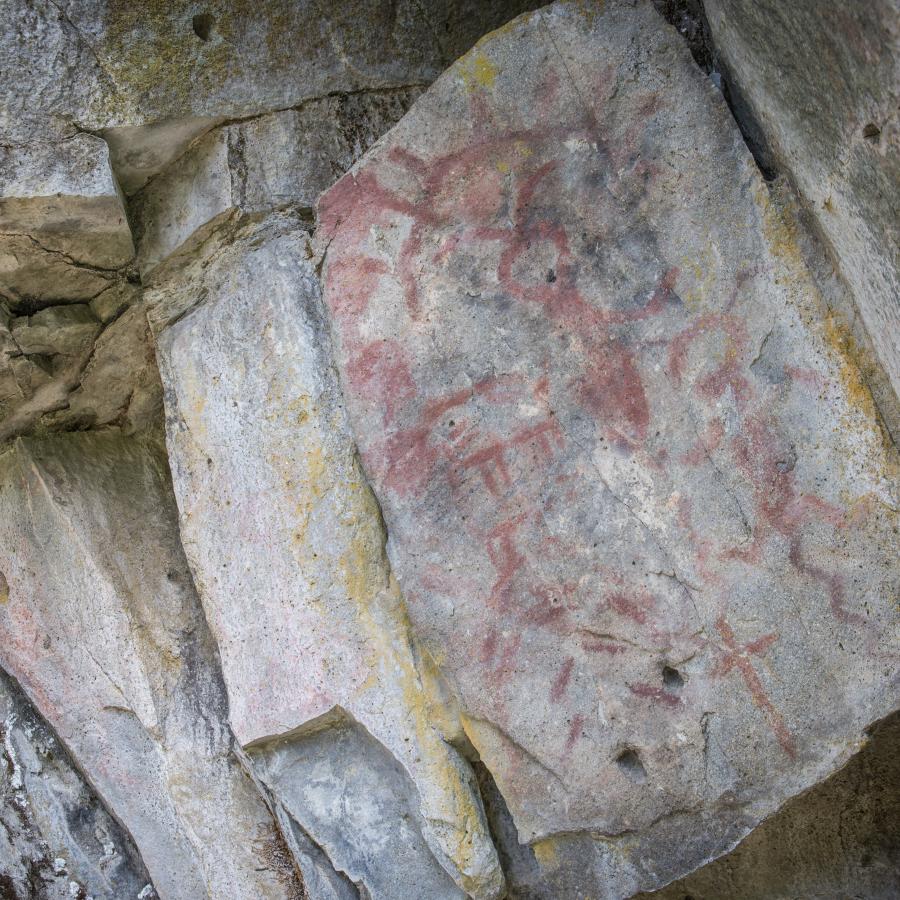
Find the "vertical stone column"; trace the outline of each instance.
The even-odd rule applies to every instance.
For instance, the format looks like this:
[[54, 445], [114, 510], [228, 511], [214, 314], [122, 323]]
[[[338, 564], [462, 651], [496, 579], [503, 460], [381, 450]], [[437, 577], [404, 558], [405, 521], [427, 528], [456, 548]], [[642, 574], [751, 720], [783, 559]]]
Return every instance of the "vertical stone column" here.
[[166, 401], [168, 442], [184, 546], [221, 655], [235, 732], [279, 806], [323, 849], [335, 867], [375, 897], [404, 897], [414, 884], [422, 896], [496, 897], [502, 893], [503, 879], [470, 767], [450, 741], [460, 735], [443, 710], [445, 699], [411, 636], [404, 603], [385, 554], [386, 536], [378, 507], [362, 474], [343, 408], [307, 232], [294, 218], [277, 214], [208, 242], [185, 270], [153, 289], [154, 323]]

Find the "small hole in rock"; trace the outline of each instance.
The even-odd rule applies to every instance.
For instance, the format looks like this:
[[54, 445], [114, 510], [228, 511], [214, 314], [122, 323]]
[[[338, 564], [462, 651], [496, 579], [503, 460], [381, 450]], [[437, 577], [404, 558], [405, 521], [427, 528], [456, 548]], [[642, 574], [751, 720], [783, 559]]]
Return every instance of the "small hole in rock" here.
[[863, 129], [863, 134], [864, 138], [872, 142], [877, 142], [879, 139], [881, 134], [881, 130], [877, 124], [869, 122]]
[[625, 775], [632, 781], [636, 783], [640, 783], [646, 780], [646, 771], [636, 751], [630, 748], [626, 748], [620, 753], [616, 759], [616, 763]]
[[546, 279], [548, 283], [552, 283], [556, 282], [557, 278], [555, 271], [551, 267], [547, 273]]
[[192, 21], [193, 30], [196, 36], [204, 41], [210, 41], [212, 30], [214, 23], [214, 17], [208, 13], [202, 13], [197, 15], [193, 16]]
[[662, 670], [663, 683], [666, 690], [675, 692], [680, 690], [684, 685], [684, 679], [677, 669], [667, 665]]

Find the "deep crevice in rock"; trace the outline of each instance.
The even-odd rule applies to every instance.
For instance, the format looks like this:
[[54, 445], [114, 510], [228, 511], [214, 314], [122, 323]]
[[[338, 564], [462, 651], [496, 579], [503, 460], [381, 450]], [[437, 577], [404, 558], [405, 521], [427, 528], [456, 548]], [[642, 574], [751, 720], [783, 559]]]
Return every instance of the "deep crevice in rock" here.
[[652, 0], [658, 11], [682, 36], [699, 68], [706, 74], [721, 91], [748, 148], [765, 180], [772, 181], [779, 173], [764, 132], [733, 78], [729, 74], [716, 50], [703, 5], [702, 0]]

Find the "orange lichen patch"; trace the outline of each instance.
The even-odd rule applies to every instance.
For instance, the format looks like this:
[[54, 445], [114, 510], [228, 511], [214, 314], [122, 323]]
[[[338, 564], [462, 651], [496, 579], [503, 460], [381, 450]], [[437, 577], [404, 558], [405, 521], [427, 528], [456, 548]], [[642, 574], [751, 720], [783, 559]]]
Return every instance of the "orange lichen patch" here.
[[475, 890], [479, 883], [474, 875], [484, 834], [482, 816], [463, 769], [454, 764], [438, 725], [443, 717], [435, 715], [443, 705], [442, 697], [433, 695], [437, 687], [437, 672], [429, 672], [423, 679], [412, 653], [411, 627], [397, 583], [387, 572], [380, 528], [380, 513], [373, 494], [363, 483], [361, 478], [350, 485], [351, 499], [348, 525], [352, 530], [347, 549], [340, 559], [341, 575], [348, 597], [356, 606], [359, 622], [366, 637], [370, 675], [356, 694], [381, 686], [376, 673], [392, 672], [418, 744], [421, 765], [426, 775], [419, 787], [429, 787], [423, 801], [429, 817], [444, 823], [445, 829], [439, 838], [444, 851], [457, 867], [463, 888]]

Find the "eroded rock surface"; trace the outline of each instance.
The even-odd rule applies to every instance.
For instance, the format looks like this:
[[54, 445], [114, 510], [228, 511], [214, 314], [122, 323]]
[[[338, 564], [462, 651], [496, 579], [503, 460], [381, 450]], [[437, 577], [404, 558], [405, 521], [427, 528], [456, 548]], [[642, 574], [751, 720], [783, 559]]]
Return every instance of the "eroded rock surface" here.
[[723, 851], [785, 800], [845, 762], [867, 726], [896, 705], [895, 461], [851, 362], [837, 350], [817, 293], [720, 96], [694, 66], [684, 46], [647, 5], [620, 3], [589, 11], [564, 3], [525, 17], [482, 42], [438, 81], [370, 155], [325, 195], [319, 206], [326, 289], [351, 423], [390, 533], [390, 561], [407, 600], [412, 626], [459, 697], [466, 731], [507, 802], [520, 836], [563, 865], [573, 831], [586, 834], [573, 856], [612, 897], [655, 885]]
[[39, 307], [36, 312], [14, 315], [0, 299], [0, 443], [23, 434], [115, 426], [124, 434], [137, 433], [157, 421], [162, 404], [161, 387], [140, 290], [122, 279], [109, 286], [89, 303], [68, 303]]
[[0, 827], [0, 895], [9, 900], [42, 896], [52, 900], [90, 895], [95, 897], [136, 896], [143, 890], [145, 898], [152, 897], [149, 878], [128, 835], [107, 812], [95, 794], [73, 766], [68, 754], [24, 695], [6, 674], [0, 671]]
[[81, 128], [106, 132], [123, 182], [130, 194], [177, 157], [189, 142], [218, 121], [286, 109], [328, 94], [427, 84], [483, 34], [537, 3], [526, 0], [370, 0], [362, 5], [353, 0], [322, 1], [266, 0], [251, 3], [217, 0], [198, 6], [161, 2], [133, 5], [112, 0], [4, 0], [0, 14], [6, 25], [0, 45], [0, 81], [7, 85], [21, 83], [21, 72], [28, 72], [27, 90], [11, 90], [0, 112], [0, 123], [7, 143], [18, 146], [67, 141]]

